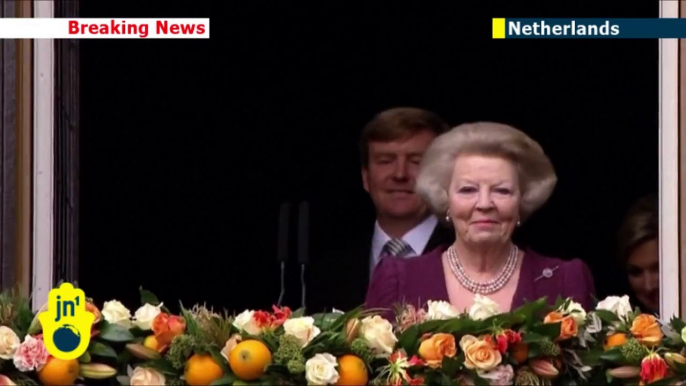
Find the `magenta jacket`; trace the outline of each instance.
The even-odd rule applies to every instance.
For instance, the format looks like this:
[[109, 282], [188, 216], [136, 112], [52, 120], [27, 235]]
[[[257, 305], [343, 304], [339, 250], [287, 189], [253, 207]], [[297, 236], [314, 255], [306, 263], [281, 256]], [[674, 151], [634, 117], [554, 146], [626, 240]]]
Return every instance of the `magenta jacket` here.
[[[427, 301], [449, 301], [443, 270], [441, 255], [449, 246], [445, 245], [419, 257], [404, 259], [386, 258], [381, 261], [374, 271], [366, 296], [365, 309], [376, 308], [389, 309], [383, 316], [392, 321], [394, 305], [402, 303], [412, 304], [416, 307], [424, 307]], [[586, 264], [579, 259], [566, 260], [543, 256], [530, 250], [525, 250], [518, 285], [512, 303], [512, 310], [529, 301], [534, 301], [546, 296], [548, 303], [553, 304], [559, 296], [564, 298], [571, 297], [574, 301], [579, 303], [587, 310], [595, 308], [594, 296], [595, 288], [592, 274]]]

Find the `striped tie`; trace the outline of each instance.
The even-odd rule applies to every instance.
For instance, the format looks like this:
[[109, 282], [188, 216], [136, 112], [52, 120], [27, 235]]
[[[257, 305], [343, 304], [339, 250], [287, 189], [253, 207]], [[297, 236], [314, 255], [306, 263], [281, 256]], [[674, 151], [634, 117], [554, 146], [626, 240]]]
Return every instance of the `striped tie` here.
[[395, 257], [404, 257], [413, 252], [412, 248], [408, 243], [401, 239], [391, 239], [383, 246], [382, 254], [386, 254]]

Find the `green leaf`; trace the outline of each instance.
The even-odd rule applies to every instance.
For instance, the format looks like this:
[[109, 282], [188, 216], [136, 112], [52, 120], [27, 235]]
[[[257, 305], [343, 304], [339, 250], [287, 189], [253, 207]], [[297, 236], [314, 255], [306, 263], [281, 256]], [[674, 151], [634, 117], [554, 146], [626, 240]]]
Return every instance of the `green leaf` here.
[[116, 359], [117, 355], [116, 351], [110, 346], [106, 344], [96, 341], [94, 341], [90, 344], [87, 352], [92, 355], [104, 357], [108, 357]]
[[462, 363], [455, 358], [450, 358], [446, 356], [443, 359], [441, 367], [442, 372], [452, 378], [459, 371]]
[[556, 322], [554, 323], [547, 323], [541, 324], [535, 327], [534, 331], [538, 334], [542, 335], [550, 339], [550, 340], [554, 340], [560, 336], [561, 322]]
[[198, 324], [196, 320], [188, 310], [184, 308], [180, 301], [179, 303], [180, 305], [181, 315], [184, 319], [186, 323], [186, 330], [189, 335], [196, 337], [203, 338], [204, 334], [202, 330]]
[[288, 370], [287, 366], [282, 365], [278, 364], [271, 364], [266, 367], [264, 372], [268, 374], [279, 374], [285, 376], [289, 376], [290, 374], [289, 370]]
[[343, 317], [343, 314], [337, 313], [324, 313], [320, 314], [311, 315], [315, 321], [315, 325], [322, 330], [335, 330], [331, 327], [335, 327], [335, 322], [340, 318]]
[[672, 327], [676, 332], [676, 333], [681, 334], [681, 331], [686, 327], [686, 323], [682, 320], [676, 317], [672, 317], [670, 323]]
[[223, 377], [216, 380], [211, 383], [210, 382], [210, 386], [216, 386], [233, 385], [234, 383], [237, 379], [236, 377], [230, 374], [227, 374], [223, 376]]
[[148, 361], [141, 365], [147, 367], [152, 368], [156, 370], [165, 375], [174, 376], [178, 376], [178, 371], [164, 358]]
[[77, 359], [79, 363], [84, 363], [84, 364], [92, 362], [91, 361], [91, 356], [88, 351], [85, 351], [83, 355]]
[[299, 308], [292, 312], [290, 318], [297, 318], [305, 316], [306, 309], [304, 308]]
[[530, 302], [526, 302], [518, 308], [511, 312], [521, 317], [528, 322], [531, 322], [535, 320], [535, 316], [547, 307], [547, 297], [543, 297], [535, 301]]
[[599, 355], [599, 358], [603, 360], [604, 361], [615, 363], [621, 363], [624, 361], [624, 357], [621, 352], [619, 348], [612, 348], [612, 349], [605, 351]]
[[538, 343], [543, 341], [547, 341], [549, 339], [548, 337], [535, 332], [530, 332], [523, 335], [522, 340], [523, 343]]
[[649, 386], [668, 386], [672, 384], [676, 380], [678, 380], [674, 377], [667, 377], [649, 384]]
[[610, 311], [606, 310], [595, 310], [596, 315], [604, 322], [610, 324], [615, 322], [619, 322], [621, 321], [617, 315]]
[[141, 304], [144, 305], [147, 303], [152, 305], [155, 306], [159, 305], [160, 303], [157, 297], [150, 291], [146, 290], [141, 286], [139, 289], [140, 294], [141, 298]]
[[600, 349], [595, 349], [593, 350], [580, 350], [576, 352], [580, 359], [583, 364], [587, 366], [596, 367], [601, 365], [601, 356], [604, 352]]
[[420, 336], [419, 327], [415, 325], [410, 327], [400, 335], [397, 345], [401, 348], [405, 350], [408, 355], [411, 355], [415, 353], [415, 348], [417, 347], [419, 338]]
[[677, 374], [682, 375], [686, 375], [686, 364], [682, 364], [678, 362], [674, 361], [674, 365], [675, 369], [674, 369]]
[[132, 335], [137, 338], [141, 338], [141, 343], [147, 336], [152, 335], [152, 331], [148, 330], [143, 330], [138, 327], [133, 327], [129, 329], [129, 331]]
[[122, 326], [117, 324], [111, 324], [105, 321], [103, 321], [100, 333], [97, 337], [98, 340], [103, 340], [111, 342], [128, 342], [133, 341], [135, 337], [131, 333], [128, 328]]
[[128, 376], [124, 375], [120, 375], [116, 377], [116, 378], [120, 385], [124, 386], [125, 385], [129, 385], [131, 384], [130, 379]]
[[360, 317], [363, 309], [364, 308], [360, 306], [341, 315], [335, 320], [330, 327], [330, 330], [335, 331], [342, 331], [345, 327], [350, 319]]
[[214, 349], [210, 349], [210, 353], [214, 361], [221, 367], [224, 372], [224, 374], [227, 374], [231, 372], [230, 368], [226, 359], [221, 355], [220, 351], [213, 348]]

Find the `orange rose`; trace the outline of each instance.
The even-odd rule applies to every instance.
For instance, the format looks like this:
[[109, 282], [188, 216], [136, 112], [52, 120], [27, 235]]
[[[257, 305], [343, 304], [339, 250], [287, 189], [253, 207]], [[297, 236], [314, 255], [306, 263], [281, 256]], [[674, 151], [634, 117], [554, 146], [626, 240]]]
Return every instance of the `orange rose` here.
[[95, 316], [95, 318], [92, 324], [94, 325], [98, 323], [101, 319], [101, 314], [99, 309], [92, 303], [88, 301], [87, 303], [86, 301], [86, 311], [87, 311], [91, 313]]
[[632, 335], [643, 345], [649, 347], [653, 347], [658, 345], [662, 342], [663, 334], [657, 319], [653, 316], [648, 314], [641, 314], [635, 318], [630, 329]]
[[551, 312], [544, 318], [544, 323], [555, 323], [560, 322], [560, 336], [555, 340], [565, 340], [577, 336], [578, 331], [578, 327], [576, 322], [571, 315], [564, 316], [560, 313], [556, 312]]
[[455, 356], [457, 352], [455, 339], [452, 334], [438, 333], [425, 340], [420, 344], [419, 353], [420, 357], [425, 360], [427, 365], [432, 368], [437, 368], [441, 366], [444, 357], [449, 357], [451, 358]]
[[481, 340], [471, 335], [464, 335], [460, 341], [460, 345], [465, 355], [465, 366], [470, 370], [475, 369], [485, 371], [489, 371], [495, 368], [501, 363], [502, 359], [501, 353], [495, 348], [493, 344], [485, 340]]
[[159, 345], [166, 346], [170, 344], [173, 338], [184, 333], [186, 326], [185, 320], [182, 317], [173, 315], [171, 317], [169, 314], [162, 312], [156, 316], [152, 323], [152, 329], [154, 333], [154, 336]]

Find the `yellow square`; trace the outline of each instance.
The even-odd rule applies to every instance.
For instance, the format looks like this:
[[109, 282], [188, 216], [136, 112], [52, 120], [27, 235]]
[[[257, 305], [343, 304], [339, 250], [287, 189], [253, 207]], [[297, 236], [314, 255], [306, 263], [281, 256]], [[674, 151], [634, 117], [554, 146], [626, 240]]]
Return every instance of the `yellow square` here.
[[504, 39], [505, 37], [505, 18], [493, 18], [492, 31], [493, 39]]

